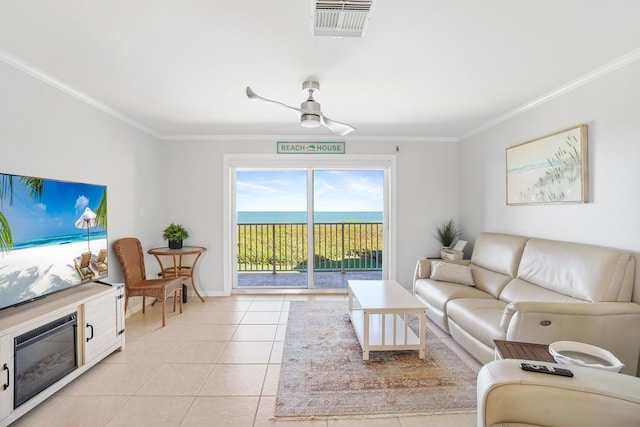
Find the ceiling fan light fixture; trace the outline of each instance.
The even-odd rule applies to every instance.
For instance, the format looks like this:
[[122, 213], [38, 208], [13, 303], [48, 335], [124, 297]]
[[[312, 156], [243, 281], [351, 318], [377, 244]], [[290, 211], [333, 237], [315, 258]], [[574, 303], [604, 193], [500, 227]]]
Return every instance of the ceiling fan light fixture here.
[[320, 118], [320, 116], [315, 114], [302, 114], [301, 117], [301, 125], [304, 127], [308, 128], [312, 128], [319, 127], [321, 123]]
[[280, 106], [297, 111], [300, 115], [300, 122], [302, 127], [309, 128], [315, 128], [321, 126], [325, 127], [335, 134], [343, 136], [355, 130], [353, 127], [347, 124], [332, 120], [323, 115], [320, 104], [313, 99], [313, 94], [319, 90], [319, 83], [315, 81], [305, 81], [303, 84], [303, 90], [308, 92], [308, 99], [301, 104], [300, 108], [293, 107], [278, 101], [261, 97], [256, 94], [247, 85], [246, 90], [247, 97], [252, 100], [259, 100], [280, 105]]

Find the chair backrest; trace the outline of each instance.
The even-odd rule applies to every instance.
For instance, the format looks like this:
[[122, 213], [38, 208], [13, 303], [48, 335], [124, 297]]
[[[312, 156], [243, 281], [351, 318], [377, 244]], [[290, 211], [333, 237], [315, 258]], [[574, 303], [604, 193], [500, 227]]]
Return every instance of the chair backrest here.
[[91, 253], [89, 252], [84, 252], [86, 253], [82, 253], [81, 256], [79, 264], [80, 268], [87, 268], [89, 267], [89, 263], [91, 259]]
[[107, 256], [107, 250], [105, 249], [101, 249], [98, 254], [96, 259], [95, 262], [100, 263], [104, 262]]
[[112, 245], [114, 252], [122, 265], [125, 281], [125, 285], [128, 286], [146, 279], [146, 273], [141, 242], [136, 238], [124, 238], [116, 241]]

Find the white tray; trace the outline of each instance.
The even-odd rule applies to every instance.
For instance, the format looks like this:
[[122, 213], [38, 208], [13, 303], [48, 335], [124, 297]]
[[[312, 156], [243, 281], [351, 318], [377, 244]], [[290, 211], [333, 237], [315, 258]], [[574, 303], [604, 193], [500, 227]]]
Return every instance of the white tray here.
[[606, 370], [615, 372], [619, 372], [624, 366], [612, 353], [604, 349], [591, 345], [583, 343], [570, 341], [558, 341], [549, 345], [549, 353], [553, 356], [557, 363], [569, 365], [582, 366]]

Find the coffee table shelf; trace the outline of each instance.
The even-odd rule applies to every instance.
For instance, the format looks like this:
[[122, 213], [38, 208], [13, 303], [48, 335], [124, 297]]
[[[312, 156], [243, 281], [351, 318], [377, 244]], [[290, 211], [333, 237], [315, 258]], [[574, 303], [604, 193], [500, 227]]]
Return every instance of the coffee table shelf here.
[[[405, 329], [406, 319], [406, 315], [386, 314], [369, 314], [369, 351], [382, 350], [389, 350], [391, 346], [402, 346], [406, 345], [413, 346], [419, 346], [420, 342], [419, 337], [407, 326]], [[362, 342], [364, 334], [364, 319], [363, 310], [356, 310], [351, 313], [355, 313], [351, 318], [352, 323], [358, 337]]]
[[[412, 350], [418, 350], [420, 359], [425, 357], [425, 318], [426, 306], [419, 301], [398, 283], [392, 280], [349, 280], [349, 310], [350, 318], [363, 350], [363, 360], [369, 360], [369, 351]], [[410, 328], [408, 324], [408, 318], [410, 314], [418, 315], [420, 324], [418, 337]]]

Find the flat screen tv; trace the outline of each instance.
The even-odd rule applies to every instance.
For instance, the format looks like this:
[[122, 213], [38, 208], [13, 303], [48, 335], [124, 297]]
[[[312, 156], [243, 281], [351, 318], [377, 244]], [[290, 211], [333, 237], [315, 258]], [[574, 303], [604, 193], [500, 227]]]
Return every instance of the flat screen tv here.
[[107, 248], [107, 195], [106, 186], [46, 179], [41, 178], [0, 173], [0, 310], [35, 300], [56, 292], [107, 276], [108, 271]]

